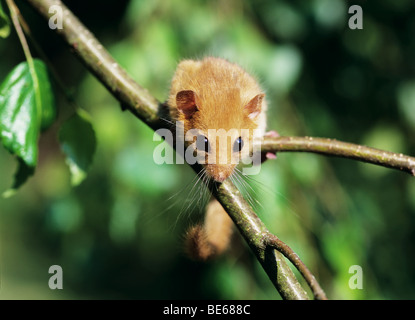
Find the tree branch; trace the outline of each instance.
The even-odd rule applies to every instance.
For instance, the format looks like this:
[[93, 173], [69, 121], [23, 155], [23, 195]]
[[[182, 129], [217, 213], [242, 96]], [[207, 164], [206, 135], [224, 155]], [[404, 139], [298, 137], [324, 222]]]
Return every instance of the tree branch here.
[[342, 157], [356, 160], [403, 171], [415, 176], [415, 158], [405, 155], [381, 150], [360, 145], [338, 141], [333, 139], [310, 137], [265, 137], [261, 145], [261, 152], [287, 152], [291, 151], [298, 152], [310, 152], [324, 155]]
[[[47, 21], [50, 17], [49, 8], [55, 4], [63, 10], [63, 29], [55, 29], [65, 40], [84, 64], [106, 87], [122, 105], [123, 109], [127, 109], [155, 130], [164, 127], [163, 118], [164, 109], [161, 103], [140, 86], [123, 70], [98, 41], [80, 22], [60, 0], [26, 0], [29, 4], [39, 12]], [[297, 267], [309, 284], [315, 297], [319, 299], [324, 299], [325, 295], [312, 275], [294, 252], [285, 244], [275, 236], [271, 234], [244, 199], [236, 187], [229, 180], [213, 188], [213, 193], [231, 217], [246, 240], [271, 280], [283, 298], [288, 299], [308, 299], [307, 295], [282, 257], [281, 252]], [[315, 152], [327, 155], [341, 156], [400, 169], [415, 174], [415, 158], [385, 152], [365, 147], [327, 139], [290, 137], [265, 138], [261, 151], [294, 151]]]
[[289, 259], [300, 272], [309, 285], [315, 298], [325, 300], [326, 296], [314, 277], [295, 252], [287, 245], [268, 231], [266, 227], [241, 195], [238, 189], [228, 179], [211, 190], [215, 196], [225, 209], [232, 219], [247, 242], [268, 275], [271, 281], [284, 299], [308, 299], [307, 294], [298, 282], [291, 270], [284, 261], [282, 255]]
[[[137, 117], [142, 120], [154, 130], [165, 127], [162, 118], [164, 111], [163, 105], [159, 102], [144, 89], [135, 82], [117, 63], [93, 35], [72, 13], [60, 0], [26, 0], [46, 19], [50, 19], [49, 8], [54, 5], [59, 6], [63, 13], [63, 29], [55, 29], [69, 45], [80, 60], [115, 97], [125, 109], [129, 110]], [[286, 299], [308, 299], [307, 295], [279, 252], [276, 252], [272, 246], [267, 246], [262, 238], [266, 235], [270, 234], [263, 224], [248, 205], [235, 186], [229, 181], [216, 188], [214, 194], [228, 211], [244, 237], [248, 242], [282, 297]], [[258, 234], [253, 234], [251, 230], [260, 230]], [[262, 240], [257, 243], [253, 238]]]
[[159, 117], [160, 104], [147, 90], [138, 85], [116, 61], [111, 56], [98, 40], [94, 36], [64, 4], [59, 0], [26, 0], [34, 8], [48, 21], [50, 17], [49, 10], [52, 6], [57, 6], [62, 9], [63, 23], [61, 30], [58, 28], [54, 30], [63, 37], [66, 43], [70, 46], [74, 53], [80, 60], [97, 78], [121, 104], [123, 108], [127, 109], [151, 127], [156, 129], [162, 126]]

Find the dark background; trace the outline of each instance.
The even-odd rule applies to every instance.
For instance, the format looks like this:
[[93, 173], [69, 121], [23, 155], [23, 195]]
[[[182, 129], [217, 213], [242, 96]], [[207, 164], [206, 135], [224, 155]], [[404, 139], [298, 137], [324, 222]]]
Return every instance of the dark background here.
[[[63, 42], [32, 9], [22, 1], [17, 2], [35, 37], [79, 106], [91, 114], [98, 141], [94, 162], [87, 177], [81, 185], [72, 188], [68, 169], [56, 138], [59, 125], [73, 113], [73, 108], [56, 86], [59, 121], [41, 136], [39, 165], [34, 176], [10, 199], [0, 199], [0, 299], [122, 298], [155, 299], [209, 298], [218, 299], [274, 299], [280, 297], [239, 235], [235, 236], [232, 250], [216, 261], [203, 264], [190, 261], [183, 255], [182, 234], [190, 224], [202, 218], [203, 206], [198, 203], [199, 194], [192, 171], [184, 165], [155, 165], [152, 152], [159, 142], [153, 142], [153, 132], [129, 113], [120, 111], [119, 104], [70, 52]], [[137, 82], [162, 101], [167, 98], [170, 80], [180, 59], [217, 55], [238, 63], [257, 76], [266, 92], [269, 106], [268, 127], [284, 135], [304, 135], [334, 138], [415, 156], [415, 4], [412, 0], [349, 1], [335, 0], [291, 1], [91, 1], [65, 2]], [[331, 299], [415, 299], [415, 179], [404, 173], [353, 161], [302, 153], [288, 153], [264, 164], [248, 192], [260, 203], [256, 209], [268, 228], [294, 249], [316, 276]], [[0, 39], [0, 79], [25, 58], [14, 31], [8, 39]], [[0, 192], [12, 184], [17, 161], [0, 147]], [[358, 3], [363, 9], [363, 30], [350, 30], [348, 7]], [[50, 290], [48, 268], [55, 263], [63, 268], [63, 290]], [[361, 265], [363, 273], [363, 290], [351, 290], [349, 267]]]

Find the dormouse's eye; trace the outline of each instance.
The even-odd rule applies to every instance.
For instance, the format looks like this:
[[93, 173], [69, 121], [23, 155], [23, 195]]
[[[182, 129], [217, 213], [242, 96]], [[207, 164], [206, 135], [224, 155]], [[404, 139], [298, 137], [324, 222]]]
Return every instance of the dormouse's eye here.
[[235, 152], [240, 152], [242, 149], [244, 145], [244, 143], [242, 137], [238, 137], [235, 141], [234, 143], [233, 150]]
[[206, 152], [210, 152], [210, 145], [207, 137], [202, 135], [198, 135], [200, 136], [197, 136], [196, 144], [196, 148], [199, 150]]

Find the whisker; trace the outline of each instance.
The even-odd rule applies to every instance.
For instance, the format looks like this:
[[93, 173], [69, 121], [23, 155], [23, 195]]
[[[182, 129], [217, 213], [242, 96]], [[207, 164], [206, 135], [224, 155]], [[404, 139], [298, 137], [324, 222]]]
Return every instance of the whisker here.
[[252, 198], [251, 197], [247, 189], [241, 181], [241, 179], [236, 171], [230, 177], [232, 182], [234, 183], [241, 192], [250, 205], [253, 206]]
[[201, 205], [204, 206], [206, 205], [211, 196], [211, 190], [209, 190], [209, 187], [208, 187], [211, 180], [211, 178], [207, 173], [206, 169], [203, 169], [204, 175], [202, 182], [203, 182], [201, 188], [203, 193], [201, 198], [202, 200]]
[[[205, 207], [211, 195], [211, 192], [208, 187], [211, 178], [208, 174], [205, 168], [201, 168], [203, 169], [196, 175], [197, 179], [195, 183], [195, 179], [192, 180], [192, 185], [191, 189], [188, 193], [186, 200], [187, 205], [186, 208], [183, 204], [181, 211], [181, 215], [183, 212], [187, 212], [189, 216], [196, 208], [202, 209]], [[195, 205], [192, 207], [193, 203]]]
[[[178, 222], [182, 217], [185, 212], [188, 217], [199, 207], [200, 209], [200, 201], [197, 201], [196, 206], [192, 206], [196, 200], [198, 200], [198, 195], [202, 195], [203, 187], [201, 181], [203, 178], [204, 172], [201, 172], [196, 175], [194, 175], [190, 183], [186, 183], [184, 187], [180, 188], [180, 190], [176, 192], [163, 201], [168, 204], [163, 210], [156, 212], [145, 212], [143, 215], [144, 219], [143, 223], [149, 223], [170, 211], [179, 205], [179, 208], [172, 213], [176, 214], [174, 221], [169, 225], [172, 230], [177, 227]], [[183, 200], [183, 195], [187, 195]]]
[[244, 174], [240, 169], [236, 168], [235, 167], [237, 174], [238, 172], [238, 176], [243, 183], [250, 188], [251, 191], [257, 195], [257, 191], [249, 184], [247, 180], [253, 181], [254, 180], [250, 180], [250, 177]]
[[[260, 181], [254, 178], [250, 175], [247, 175], [243, 173], [240, 169], [236, 168], [243, 176], [249, 183], [253, 183], [261, 192], [273, 197], [277, 196], [281, 198], [285, 201], [286, 201], [288, 205], [287, 204], [288, 211], [292, 214], [297, 217], [299, 217], [298, 213], [294, 210], [291, 208], [295, 207], [295, 203], [288, 199], [284, 194], [279, 191], [277, 191]], [[257, 194], [256, 190], [254, 192]]]
[[161, 117], [160, 116], [160, 120], [161, 120], [173, 126], [175, 126], [175, 122], [173, 120]]
[[[232, 176], [233, 182], [235, 183], [242, 193], [247, 200], [250, 205], [256, 210], [258, 209], [257, 205], [261, 206], [262, 208], [262, 205], [258, 199], [258, 195], [257, 193], [247, 181], [245, 181], [243, 176], [239, 170], [240, 169], [237, 169]], [[250, 191], [254, 193], [255, 198], [251, 195]]]
[[179, 214], [177, 218], [178, 220], [184, 212], [188, 212], [188, 217], [190, 217], [190, 214], [197, 208], [192, 206], [195, 202], [198, 203], [197, 199], [199, 198], [196, 196], [199, 191], [200, 194], [200, 189], [199, 187], [204, 175], [204, 171], [203, 170], [197, 174], [193, 179], [189, 185], [191, 188], [185, 201], [183, 204]]

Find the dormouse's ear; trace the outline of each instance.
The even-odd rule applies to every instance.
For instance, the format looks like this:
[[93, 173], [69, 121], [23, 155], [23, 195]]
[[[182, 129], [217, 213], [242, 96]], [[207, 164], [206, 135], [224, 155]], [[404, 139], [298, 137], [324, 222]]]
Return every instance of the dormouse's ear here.
[[177, 108], [185, 115], [186, 119], [190, 119], [193, 115], [198, 109], [196, 102], [197, 97], [195, 92], [191, 90], [185, 90], [178, 92], [176, 96], [176, 100]]
[[252, 99], [250, 101], [244, 108], [247, 113], [249, 118], [252, 119], [254, 119], [260, 114], [262, 105], [262, 101], [265, 96], [266, 95], [262, 93], [257, 95]]

